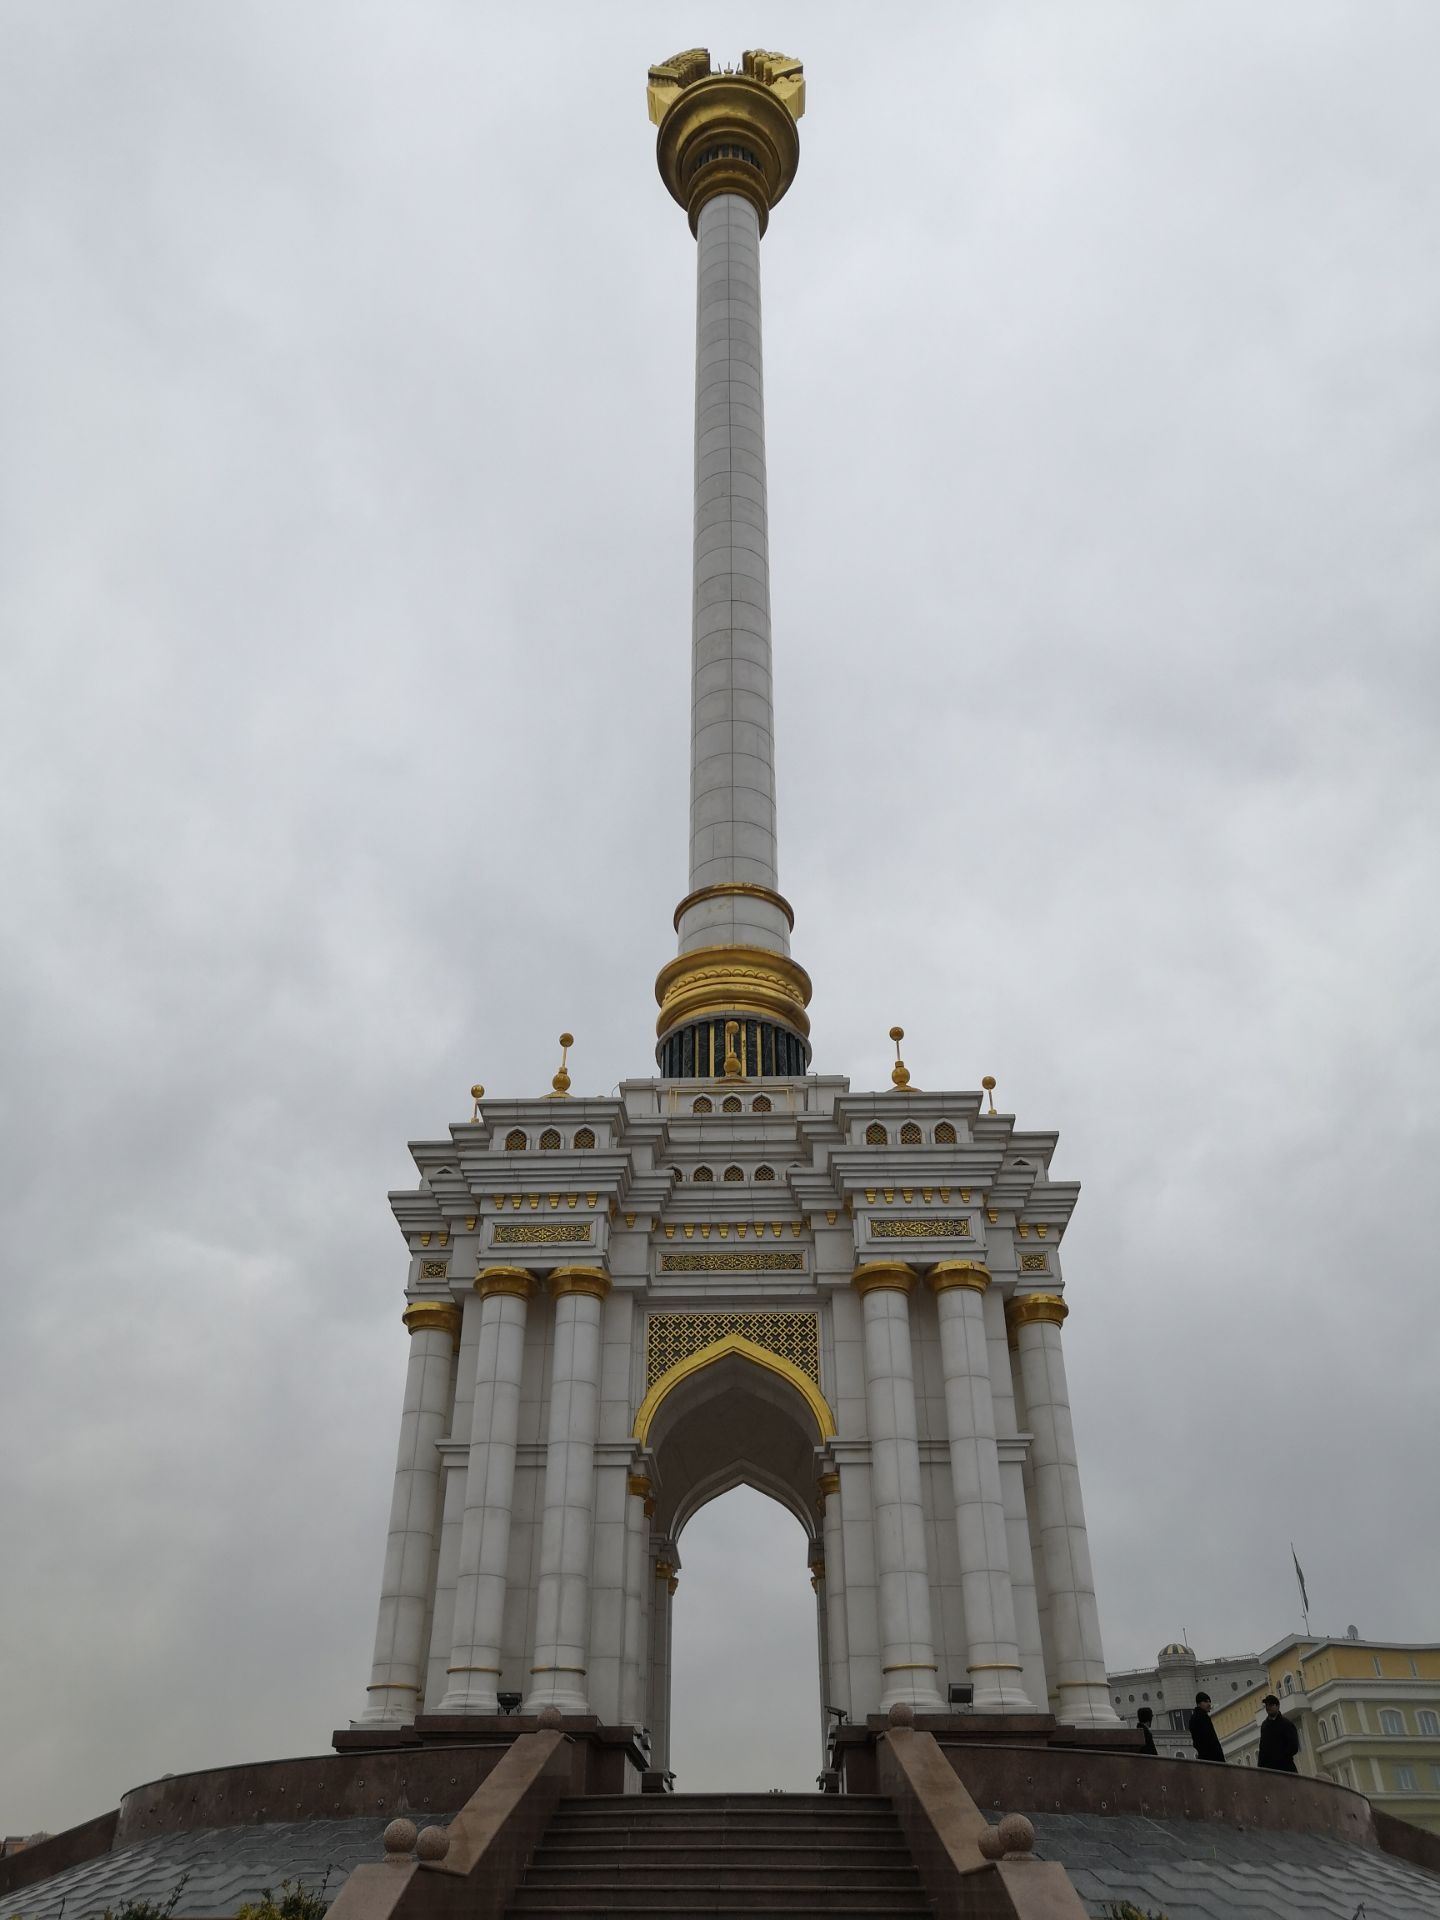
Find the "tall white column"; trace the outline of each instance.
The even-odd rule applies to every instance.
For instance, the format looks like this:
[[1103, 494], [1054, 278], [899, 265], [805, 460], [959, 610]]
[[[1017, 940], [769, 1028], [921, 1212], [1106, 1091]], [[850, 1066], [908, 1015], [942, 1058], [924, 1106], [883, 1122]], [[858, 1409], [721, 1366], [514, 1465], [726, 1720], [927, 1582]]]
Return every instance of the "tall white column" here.
[[859, 1267], [851, 1282], [862, 1298], [867, 1418], [870, 1439], [881, 1661], [881, 1713], [901, 1701], [927, 1712], [943, 1711], [936, 1685], [928, 1561], [925, 1539], [908, 1299], [916, 1277], [912, 1268], [897, 1262], [874, 1262]]
[[652, 1485], [645, 1473], [631, 1473], [627, 1481], [625, 1569], [625, 1604], [621, 1677], [621, 1720], [627, 1724], [644, 1724], [647, 1675], [647, 1628], [648, 1624], [646, 1563], [649, 1523], [655, 1508]]
[[967, 1672], [974, 1689], [974, 1709], [988, 1713], [1041, 1711], [1025, 1694], [1011, 1582], [1007, 1530], [998, 1454], [983, 1300], [991, 1279], [984, 1266], [972, 1261], [948, 1261], [931, 1268], [927, 1279], [935, 1294], [945, 1392], [966, 1640]]
[[[829, 1471], [820, 1476], [819, 1489], [822, 1506], [829, 1672], [823, 1676], [825, 1690], [822, 1697], [822, 1713], [827, 1706], [851, 1712], [848, 1634], [845, 1608], [846, 1598], [844, 1543], [839, 1472]], [[827, 1729], [834, 1721], [827, 1718]]]
[[594, 1513], [594, 1455], [598, 1432], [602, 1302], [610, 1288], [609, 1278], [598, 1268], [568, 1266], [557, 1269], [550, 1282], [555, 1310], [533, 1666], [523, 1712], [534, 1713], [551, 1706], [572, 1714], [590, 1713], [587, 1684], [591, 1563]]
[[1013, 1296], [1006, 1315], [1017, 1342], [1026, 1415], [1033, 1435], [1029, 1459], [1049, 1613], [1049, 1632], [1056, 1670], [1051, 1679], [1058, 1694], [1060, 1718], [1081, 1727], [1119, 1724], [1110, 1702], [1084, 1514], [1060, 1334], [1068, 1310], [1058, 1294], [1030, 1293]]
[[452, 1302], [412, 1301], [402, 1316], [411, 1339], [371, 1680], [359, 1725], [397, 1725], [411, 1720], [423, 1704], [425, 1636], [437, 1531], [440, 1465], [437, 1444], [448, 1432], [453, 1396], [453, 1358], [460, 1332], [461, 1312]]
[[759, 262], [760, 225], [755, 204], [738, 193], [720, 193], [703, 204], [697, 223], [697, 338], [690, 883], [691, 894], [715, 887], [744, 889], [713, 893], [684, 907], [678, 919], [680, 953], [715, 944], [756, 946], [788, 954], [790, 920], [772, 893], [778, 886]]
[[477, 1344], [473, 1418], [453, 1619], [449, 1685], [438, 1712], [498, 1713], [497, 1688], [502, 1672], [501, 1656], [527, 1307], [534, 1283], [525, 1269], [500, 1266], [485, 1269], [474, 1283], [483, 1303]]

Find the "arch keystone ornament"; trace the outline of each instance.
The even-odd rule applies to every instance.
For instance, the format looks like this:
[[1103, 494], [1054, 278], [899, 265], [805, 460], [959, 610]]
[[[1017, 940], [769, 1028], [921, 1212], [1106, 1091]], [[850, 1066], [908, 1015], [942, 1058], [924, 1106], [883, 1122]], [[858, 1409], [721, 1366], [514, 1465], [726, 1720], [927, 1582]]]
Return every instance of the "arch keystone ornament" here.
[[813, 1593], [822, 1701], [858, 1727], [945, 1715], [950, 1687], [968, 1682], [980, 1714], [1057, 1715], [1072, 1725], [1112, 1727], [1063, 1357], [1065, 1232], [1079, 1189], [1050, 1171], [1056, 1137], [994, 1110], [993, 1081], [946, 1092], [929, 1047], [922, 1092], [901, 1057], [902, 1029], [882, 1088], [852, 1088], [830, 1063], [812, 1073], [811, 978], [790, 951], [797, 916], [780, 884], [760, 276], [762, 234], [797, 173], [806, 78], [798, 59], [751, 49], [728, 71], [694, 48], [650, 68], [646, 91], [661, 176], [693, 232], [696, 297], [689, 794], [675, 794], [676, 832], [688, 830], [688, 860], [655, 986], [654, 1072], [599, 1098], [574, 1093], [565, 1031], [557, 1071], [546, 1028], [513, 1098], [473, 1085], [470, 1117], [411, 1147], [418, 1183], [391, 1196], [408, 1280], [437, 1297], [405, 1297], [409, 1351], [372, 1665], [348, 1742], [357, 1749], [446, 1739], [495, 1738], [501, 1694], [582, 1741], [598, 1722], [656, 1783], [671, 1771], [672, 1626], [685, 1528], [706, 1504], [743, 1484], [795, 1516]]

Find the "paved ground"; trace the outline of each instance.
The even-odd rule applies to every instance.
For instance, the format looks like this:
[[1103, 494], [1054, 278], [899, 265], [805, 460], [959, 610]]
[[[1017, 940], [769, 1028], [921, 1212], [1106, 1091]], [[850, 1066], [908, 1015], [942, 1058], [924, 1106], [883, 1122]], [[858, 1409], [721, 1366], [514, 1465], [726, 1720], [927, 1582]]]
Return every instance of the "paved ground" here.
[[1158, 1821], [1139, 1816], [1104, 1816], [1033, 1813], [1037, 1857], [1062, 1861], [1092, 1915], [1101, 1915], [1107, 1903], [1128, 1901], [1167, 1920], [1335, 1920], [1353, 1920], [1363, 1906], [1363, 1920], [1440, 1920], [1440, 1879], [1391, 1856], [1320, 1836], [1232, 1830], [1210, 1822]]
[[[58, 1920], [63, 1906], [65, 1920], [86, 1920], [133, 1898], [165, 1903], [185, 1875], [174, 1912], [201, 1920], [225, 1920], [268, 1887], [278, 1893], [284, 1879], [317, 1890], [324, 1882], [326, 1899], [332, 1899], [355, 1865], [383, 1859], [382, 1835], [388, 1820], [368, 1817], [202, 1830], [156, 1838], [99, 1858], [0, 1899], [0, 1915], [31, 1920]], [[419, 1827], [454, 1817], [448, 1813], [437, 1816], [407, 1814]]]

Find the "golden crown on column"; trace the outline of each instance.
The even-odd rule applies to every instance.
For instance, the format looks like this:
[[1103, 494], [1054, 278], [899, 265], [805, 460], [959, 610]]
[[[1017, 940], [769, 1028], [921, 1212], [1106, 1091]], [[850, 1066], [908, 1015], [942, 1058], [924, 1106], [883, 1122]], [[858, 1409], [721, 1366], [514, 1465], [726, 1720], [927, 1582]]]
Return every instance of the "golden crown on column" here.
[[707, 49], [691, 49], [649, 68], [646, 103], [651, 121], [658, 126], [657, 161], [668, 191], [687, 212], [694, 233], [703, 204], [719, 193], [738, 193], [756, 207], [762, 234], [770, 211], [792, 183], [799, 162], [798, 120], [805, 108], [803, 64], [789, 56], [764, 50], [745, 51], [739, 70], [713, 70]]

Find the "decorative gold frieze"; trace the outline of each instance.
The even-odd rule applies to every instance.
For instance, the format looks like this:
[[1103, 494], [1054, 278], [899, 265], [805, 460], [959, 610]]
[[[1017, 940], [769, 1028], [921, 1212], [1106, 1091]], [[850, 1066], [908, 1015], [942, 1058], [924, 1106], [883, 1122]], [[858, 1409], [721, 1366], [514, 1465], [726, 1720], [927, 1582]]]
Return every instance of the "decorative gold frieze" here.
[[497, 1223], [493, 1231], [493, 1242], [498, 1245], [591, 1243], [593, 1227], [591, 1222], [555, 1222], [539, 1223]]
[[762, 1349], [790, 1362], [811, 1381], [819, 1386], [818, 1317], [813, 1311], [758, 1312], [739, 1311], [710, 1313], [658, 1313], [650, 1315], [647, 1327], [647, 1387], [653, 1387], [672, 1367], [728, 1335], [738, 1335]]
[[660, 1264], [662, 1272], [761, 1272], [769, 1270], [804, 1271], [804, 1257], [802, 1253], [783, 1251], [751, 1252], [732, 1251], [724, 1253], [662, 1253]]
[[1022, 1253], [1020, 1257], [1020, 1272], [1025, 1273], [1045, 1273], [1049, 1271], [1048, 1253], [1042, 1252], [1033, 1252], [1031, 1253]]
[[447, 1262], [434, 1260], [423, 1261], [421, 1267], [421, 1277], [428, 1279], [442, 1279], [446, 1277], [448, 1271]]
[[871, 1236], [877, 1238], [914, 1238], [935, 1239], [971, 1237], [972, 1229], [969, 1217], [937, 1217], [899, 1220], [895, 1219], [871, 1220], [870, 1225]]

